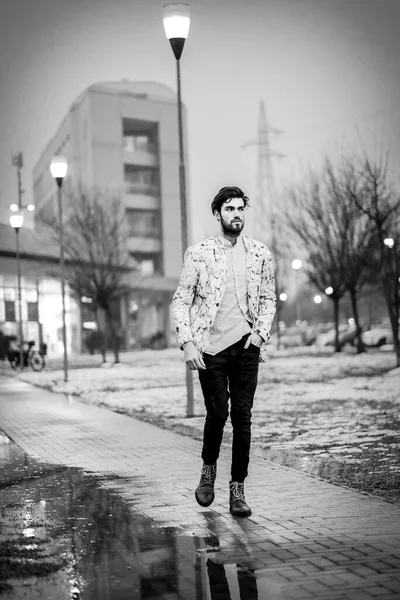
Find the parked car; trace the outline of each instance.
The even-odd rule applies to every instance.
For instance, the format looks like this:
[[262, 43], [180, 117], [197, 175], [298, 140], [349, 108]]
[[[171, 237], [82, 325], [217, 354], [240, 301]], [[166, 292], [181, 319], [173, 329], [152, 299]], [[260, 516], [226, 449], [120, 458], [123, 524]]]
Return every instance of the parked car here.
[[[344, 325], [339, 325], [339, 343], [340, 347], [344, 346], [348, 343], [352, 345], [354, 342], [356, 335], [356, 330], [354, 326], [346, 324], [342, 324]], [[328, 332], [320, 334], [316, 337], [315, 341], [315, 345], [320, 346], [335, 346], [335, 328], [331, 328]]]
[[362, 333], [362, 340], [366, 346], [373, 347], [379, 347], [384, 345], [393, 343], [393, 335], [391, 329], [387, 327], [381, 326], [376, 326]]

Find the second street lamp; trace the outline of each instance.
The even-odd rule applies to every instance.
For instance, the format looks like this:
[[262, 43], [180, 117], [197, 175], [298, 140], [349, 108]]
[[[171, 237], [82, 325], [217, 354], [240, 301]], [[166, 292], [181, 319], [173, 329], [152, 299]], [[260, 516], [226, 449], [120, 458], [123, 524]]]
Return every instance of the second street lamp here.
[[55, 156], [51, 162], [50, 169], [52, 177], [56, 180], [58, 188], [58, 201], [59, 217], [60, 239], [60, 262], [61, 280], [62, 302], [62, 322], [63, 340], [64, 362], [64, 381], [68, 382], [68, 365], [67, 348], [66, 325], [65, 292], [65, 276], [64, 253], [63, 227], [62, 208], [62, 201], [61, 190], [64, 178], [66, 177], [68, 167], [66, 158], [61, 156]]
[[14, 229], [16, 233], [16, 249], [17, 271], [18, 299], [18, 313], [19, 327], [20, 349], [20, 368], [22, 371], [24, 366], [23, 355], [23, 334], [22, 311], [21, 284], [20, 256], [19, 243], [19, 229], [22, 227], [24, 218], [22, 212], [18, 212], [10, 216], [10, 224]]
[[[179, 177], [180, 195], [181, 223], [182, 257], [188, 246], [188, 234], [187, 211], [185, 164], [184, 160], [183, 137], [182, 109], [181, 90], [180, 61], [185, 41], [188, 37], [190, 26], [190, 10], [188, 4], [179, 4], [176, 3], [164, 5], [163, 11], [163, 20], [166, 36], [169, 40], [176, 60], [177, 78], [177, 97], [178, 119], [179, 151]], [[193, 377], [190, 368], [186, 365], [187, 410], [187, 416], [190, 417], [194, 416]]]

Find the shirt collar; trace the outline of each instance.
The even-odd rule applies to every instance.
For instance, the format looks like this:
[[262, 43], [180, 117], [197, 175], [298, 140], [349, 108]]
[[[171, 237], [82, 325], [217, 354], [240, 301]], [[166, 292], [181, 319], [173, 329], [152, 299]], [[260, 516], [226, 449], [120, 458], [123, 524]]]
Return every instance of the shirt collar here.
[[235, 246], [232, 245], [230, 241], [225, 238], [221, 233], [218, 233], [217, 236], [220, 242], [221, 243], [228, 248], [234, 248], [238, 245], [236, 244], [243, 244], [243, 239], [242, 234], [239, 235], [236, 242]]

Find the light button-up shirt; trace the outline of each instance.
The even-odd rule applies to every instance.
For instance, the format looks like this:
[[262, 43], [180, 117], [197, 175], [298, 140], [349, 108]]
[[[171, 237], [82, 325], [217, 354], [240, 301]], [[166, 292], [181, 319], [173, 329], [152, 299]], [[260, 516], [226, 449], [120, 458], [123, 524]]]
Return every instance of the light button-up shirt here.
[[246, 249], [241, 235], [234, 246], [219, 233], [220, 242], [225, 245], [226, 249], [227, 269], [226, 274], [225, 291], [212, 328], [209, 339], [209, 345], [205, 351], [207, 354], [215, 355], [238, 341], [245, 335], [252, 331], [249, 324], [252, 320], [249, 314], [247, 291]]

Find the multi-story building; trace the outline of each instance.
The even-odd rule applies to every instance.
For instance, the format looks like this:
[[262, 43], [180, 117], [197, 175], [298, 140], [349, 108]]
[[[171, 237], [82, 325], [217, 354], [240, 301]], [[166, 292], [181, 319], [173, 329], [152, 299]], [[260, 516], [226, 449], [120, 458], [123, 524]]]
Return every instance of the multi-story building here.
[[[87, 88], [74, 103], [34, 168], [33, 177], [34, 187], [35, 217], [39, 222], [46, 213], [57, 211], [56, 187], [49, 171], [50, 160], [56, 155], [64, 155], [68, 161], [68, 174], [63, 187], [66, 195], [80, 186], [88, 190], [93, 189], [120, 195], [123, 203], [129, 234], [127, 242], [129, 252], [138, 266], [139, 274], [132, 275], [130, 297], [121, 299], [120, 318], [127, 348], [131, 347], [140, 339], [146, 339], [163, 332], [170, 341], [169, 305], [181, 268], [181, 231], [178, 160], [179, 154], [176, 94], [165, 85], [150, 82], [142, 83], [123, 81], [112, 83], [98, 83]], [[137, 312], [137, 320], [128, 317]], [[183, 111], [184, 133], [186, 119]]]

